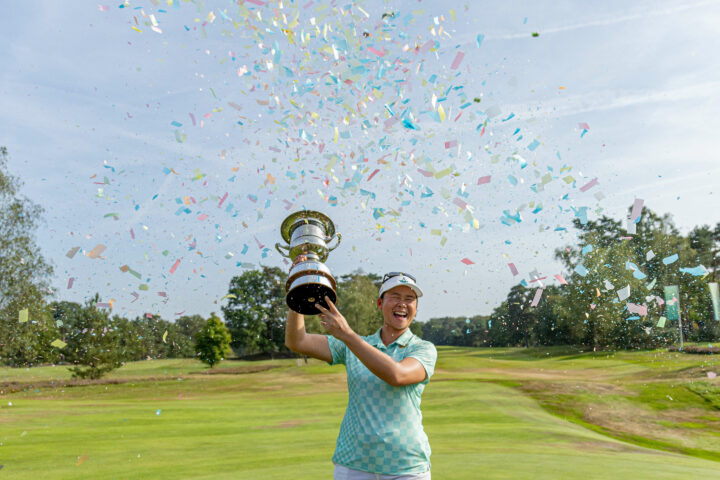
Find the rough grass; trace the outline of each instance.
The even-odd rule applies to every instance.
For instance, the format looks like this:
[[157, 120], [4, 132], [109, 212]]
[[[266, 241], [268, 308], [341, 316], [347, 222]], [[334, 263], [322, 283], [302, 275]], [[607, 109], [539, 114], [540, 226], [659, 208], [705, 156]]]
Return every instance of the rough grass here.
[[[0, 370], [0, 477], [18, 479], [56, 478], [131, 479], [319, 479], [332, 477], [331, 455], [347, 399], [344, 370], [312, 360], [308, 365], [298, 361], [224, 362], [210, 372], [194, 360], [156, 360], [128, 364], [104, 380], [74, 384], [63, 367]], [[720, 372], [717, 356], [676, 354], [666, 352], [582, 353], [566, 349], [471, 349], [440, 347], [436, 373], [425, 391], [423, 402], [424, 425], [431, 442], [433, 479], [663, 479], [720, 477], [718, 419], [718, 379], [708, 380], [705, 370]]]

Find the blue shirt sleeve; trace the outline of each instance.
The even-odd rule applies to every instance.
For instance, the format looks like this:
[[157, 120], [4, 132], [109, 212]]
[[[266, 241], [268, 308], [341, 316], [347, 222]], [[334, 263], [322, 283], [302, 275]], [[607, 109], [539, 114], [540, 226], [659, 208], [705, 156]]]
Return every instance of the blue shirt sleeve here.
[[427, 384], [434, 371], [435, 364], [437, 359], [437, 351], [434, 345], [430, 342], [421, 340], [408, 346], [408, 351], [406, 357], [412, 357], [418, 360], [423, 366], [427, 375], [425, 379], [419, 383]]
[[331, 335], [326, 335], [332, 358], [332, 362], [327, 362], [331, 365], [344, 364], [346, 363], [346, 356], [347, 346], [341, 341]]

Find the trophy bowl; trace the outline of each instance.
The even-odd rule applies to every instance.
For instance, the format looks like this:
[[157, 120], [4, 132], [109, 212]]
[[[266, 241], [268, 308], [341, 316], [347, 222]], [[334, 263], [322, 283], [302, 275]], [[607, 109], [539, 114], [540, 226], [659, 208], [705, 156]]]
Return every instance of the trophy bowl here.
[[298, 277], [291, 283], [286, 296], [286, 304], [295, 312], [305, 315], [314, 315], [320, 313], [314, 304], [319, 304], [325, 308], [329, 308], [325, 300], [326, 295], [333, 303], [337, 303], [337, 296], [334, 286], [334, 282], [323, 275], [310, 274]]
[[[320, 313], [314, 305], [319, 304], [327, 308], [325, 300], [326, 295], [334, 304], [337, 300], [336, 282], [327, 266], [323, 263], [327, 258], [330, 252], [339, 246], [341, 239], [341, 235], [335, 232], [335, 227], [331, 219], [321, 212], [306, 210], [302, 210], [289, 215], [283, 222], [281, 226], [281, 236], [289, 245], [275, 244], [277, 251], [283, 256], [293, 260], [286, 286], [286, 304], [295, 312], [306, 315]], [[327, 245], [333, 238], [337, 238], [337, 243], [332, 248]]]

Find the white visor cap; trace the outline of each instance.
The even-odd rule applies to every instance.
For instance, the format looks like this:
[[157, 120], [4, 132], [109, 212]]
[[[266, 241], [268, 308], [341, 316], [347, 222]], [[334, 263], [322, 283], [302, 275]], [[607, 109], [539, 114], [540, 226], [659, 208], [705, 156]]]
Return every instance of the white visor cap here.
[[406, 286], [412, 289], [416, 294], [418, 298], [422, 296], [423, 292], [413, 279], [405, 275], [396, 275], [386, 280], [381, 286], [379, 292], [379, 298], [386, 292], [396, 287], [401, 286]]

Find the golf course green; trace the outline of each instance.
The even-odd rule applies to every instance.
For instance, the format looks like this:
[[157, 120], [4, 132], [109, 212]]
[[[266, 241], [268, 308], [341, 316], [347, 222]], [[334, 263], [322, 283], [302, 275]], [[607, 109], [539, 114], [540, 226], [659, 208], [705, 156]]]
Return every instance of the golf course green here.
[[[0, 479], [284, 479], [332, 479], [331, 457], [347, 400], [344, 368], [290, 359], [253, 362], [229, 360], [210, 370], [194, 359], [147, 360], [129, 364], [98, 381], [72, 380], [65, 366], [0, 370]], [[569, 349], [484, 349], [439, 347], [438, 367], [423, 396], [424, 425], [432, 448], [433, 479], [639, 479], [720, 478], [720, 378], [709, 378], [720, 371], [720, 356], [659, 352], [587, 353]]]

